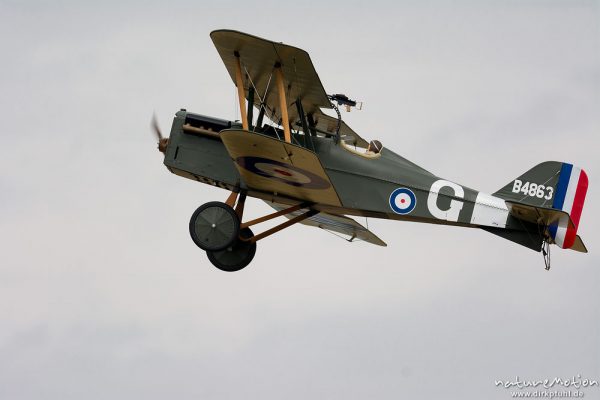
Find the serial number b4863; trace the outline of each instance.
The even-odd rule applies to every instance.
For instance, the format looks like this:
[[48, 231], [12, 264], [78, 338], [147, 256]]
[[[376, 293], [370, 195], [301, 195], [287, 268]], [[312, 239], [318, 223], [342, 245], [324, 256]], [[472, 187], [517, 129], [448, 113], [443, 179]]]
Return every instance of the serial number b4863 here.
[[552, 199], [554, 188], [551, 186], [547, 186], [539, 184], [532, 182], [523, 182], [517, 178], [513, 184], [512, 193], [521, 193], [527, 196], [541, 198], [548, 200]]

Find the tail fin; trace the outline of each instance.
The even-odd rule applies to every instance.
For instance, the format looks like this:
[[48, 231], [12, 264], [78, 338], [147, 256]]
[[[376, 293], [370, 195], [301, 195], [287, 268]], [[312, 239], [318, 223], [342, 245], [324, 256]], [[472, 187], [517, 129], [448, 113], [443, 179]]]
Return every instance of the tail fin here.
[[548, 228], [548, 233], [554, 242], [561, 248], [578, 250], [585, 247], [577, 235], [577, 231], [584, 203], [588, 185], [588, 178], [584, 170], [567, 163], [550, 161], [539, 164], [511, 182], [494, 194], [506, 200], [514, 217], [534, 222], [529, 219], [535, 214], [539, 224], [541, 219]]

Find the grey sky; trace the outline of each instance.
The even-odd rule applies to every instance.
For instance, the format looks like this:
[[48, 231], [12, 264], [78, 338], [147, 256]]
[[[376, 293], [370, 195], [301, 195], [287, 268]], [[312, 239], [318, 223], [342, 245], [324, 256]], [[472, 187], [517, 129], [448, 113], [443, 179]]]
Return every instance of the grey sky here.
[[[419, 2], [191, 2], [36, 2], [0, 1], [0, 114], [3, 155], [0, 161], [0, 239], [3, 255], [0, 267], [0, 399], [202, 398], [206, 399], [411, 398], [508, 399], [509, 391], [495, 387], [493, 380], [520, 377], [534, 379], [581, 375], [600, 380], [600, 322], [598, 224], [600, 38], [598, 1]], [[192, 211], [205, 201], [226, 199], [225, 192], [171, 175], [164, 167], [148, 128], [153, 109], [166, 131], [179, 107], [224, 118], [236, 118], [235, 90], [207, 34], [216, 28], [232, 28], [307, 49], [328, 93], [345, 93], [365, 102], [364, 110], [343, 115], [350, 126], [439, 175], [490, 193], [544, 159], [573, 162], [586, 170], [591, 180], [579, 232], [591, 251], [587, 256], [553, 247], [553, 269], [546, 273], [539, 254], [479, 230], [373, 220], [368, 225], [389, 245], [385, 249], [361, 243], [353, 244], [301, 225], [259, 243], [256, 258], [249, 268], [231, 275], [216, 270], [190, 239], [186, 227]], [[252, 217], [268, 211], [268, 207], [255, 200], [247, 209]], [[585, 398], [600, 398], [600, 388], [587, 389]]]

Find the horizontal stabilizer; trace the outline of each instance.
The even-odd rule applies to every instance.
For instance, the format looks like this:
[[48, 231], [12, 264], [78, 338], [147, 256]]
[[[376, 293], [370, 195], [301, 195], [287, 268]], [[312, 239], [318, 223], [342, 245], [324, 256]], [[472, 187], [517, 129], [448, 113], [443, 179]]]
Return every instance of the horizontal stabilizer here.
[[[351, 237], [350, 241], [359, 240], [373, 244], [386, 247], [387, 244], [365, 227], [351, 218], [344, 216], [330, 214], [322, 212], [300, 222], [303, 224], [346, 235]], [[285, 215], [287, 218], [291, 219], [305, 213], [305, 208]], [[280, 204], [267, 202], [270, 206], [279, 211], [289, 207]]]
[[588, 253], [587, 247], [586, 247], [581, 238], [579, 235], [576, 235], [576, 237], [574, 243], [570, 248], [572, 250], [573, 250], [584, 253]]
[[522, 203], [510, 201], [506, 201], [506, 205], [508, 206], [510, 214], [516, 218], [539, 225], [545, 226], [549, 226], [552, 224], [558, 224], [563, 218], [568, 228], [574, 228], [575, 226], [568, 213], [560, 210], [544, 207], [538, 207]]

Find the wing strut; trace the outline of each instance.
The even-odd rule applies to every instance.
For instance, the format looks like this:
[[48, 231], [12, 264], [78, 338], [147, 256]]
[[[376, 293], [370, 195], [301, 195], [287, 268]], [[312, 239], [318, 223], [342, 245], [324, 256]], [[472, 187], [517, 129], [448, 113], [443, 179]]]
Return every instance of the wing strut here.
[[245, 103], [245, 91], [242, 77], [240, 57], [239, 53], [236, 51], [234, 54], [236, 58], [236, 84], [238, 93], [238, 97], [242, 122], [243, 130], [249, 130], [248, 120], [247, 115]]
[[254, 98], [255, 92], [255, 91], [253, 86], [250, 86], [248, 90], [248, 102], [247, 119], [250, 127], [253, 123]]
[[315, 149], [310, 132], [304, 111], [300, 100], [299, 98], [295, 101], [297, 109], [298, 115], [301, 121], [302, 128], [304, 133], [304, 147], [308, 148], [308, 144], [310, 144], [310, 148], [315, 152]]
[[283, 74], [281, 68], [281, 64], [277, 63], [275, 66], [275, 72], [277, 84], [277, 87], [279, 94], [280, 110], [281, 114], [285, 140], [287, 143], [291, 143], [291, 137], [287, 105], [285, 94], [285, 89], [283, 81]]

